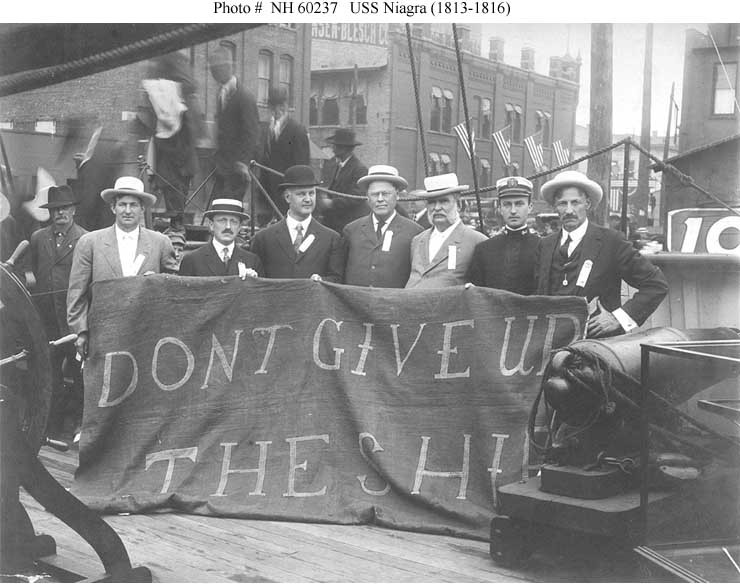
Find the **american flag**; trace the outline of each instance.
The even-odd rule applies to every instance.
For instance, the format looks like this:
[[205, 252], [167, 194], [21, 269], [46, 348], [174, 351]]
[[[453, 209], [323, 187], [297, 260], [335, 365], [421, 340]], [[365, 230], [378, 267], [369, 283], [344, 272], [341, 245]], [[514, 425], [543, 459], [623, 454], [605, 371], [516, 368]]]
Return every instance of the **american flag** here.
[[563, 166], [570, 162], [570, 153], [569, 149], [564, 146], [561, 140], [558, 140], [552, 143], [553, 150], [555, 154], [558, 166]]
[[[465, 123], [461, 123], [453, 127], [454, 130], [458, 136], [467, 155], [470, 160], [471, 157], [469, 137]], [[475, 134], [474, 130], [475, 129], [471, 130], [472, 137], [473, 153], [473, 157], [475, 154]]]
[[508, 125], [503, 128], [493, 133], [492, 136], [495, 142], [500, 155], [507, 167], [511, 164], [510, 147], [511, 142], [509, 134], [508, 138], [505, 133], [511, 129], [511, 125]]
[[542, 133], [541, 131], [523, 139], [531, 159], [534, 164], [537, 171], [541, 170], [544, 165], [543, 154], [543, 150], [541, 142], [537, 142], [537, 138]]

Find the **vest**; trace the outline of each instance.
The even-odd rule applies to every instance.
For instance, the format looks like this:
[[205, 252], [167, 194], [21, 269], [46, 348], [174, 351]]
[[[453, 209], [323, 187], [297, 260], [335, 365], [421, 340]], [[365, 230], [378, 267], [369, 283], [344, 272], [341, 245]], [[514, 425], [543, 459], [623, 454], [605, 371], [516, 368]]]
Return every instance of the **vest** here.
[[557, 248], [556, 248], [551, 265], [549, 277], [549, 294], [559, 296], [578, 295], [581, 288], [576, 286], [576, 282], [580, 268], [581, 246], [580, 243], [565, 263]]

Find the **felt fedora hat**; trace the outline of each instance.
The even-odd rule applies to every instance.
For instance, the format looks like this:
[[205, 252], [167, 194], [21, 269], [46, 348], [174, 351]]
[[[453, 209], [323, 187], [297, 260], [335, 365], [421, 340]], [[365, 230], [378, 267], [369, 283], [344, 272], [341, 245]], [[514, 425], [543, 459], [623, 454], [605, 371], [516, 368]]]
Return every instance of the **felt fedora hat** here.
[[496, 183], [497, 194], [499, 199], [507, 197], [531, 197], [533, 189], [533, 183], [524, 177], [514, 176], [509, 176], [498, 180]]
[[268, 105], [273, 106], [287, 104], [288, 100], [288, 93], [286, 89], [282, 87], [270, 87], [268, 93], [268, 97], [267, 101]]
[[559, 173], [552, 179], [543, 184], [540, 190], [542, 196], [550, 205], [554, 206], [554, 198], [556, 193], [561, 189], [565, 187], [576, 187], [580, 188], [586, 193], [594, 207], [600, 202], [603, 196], [603, 192], [601, 186], [597, 183], [589, 178], [584, 174], [577, 171], [570, 170]]
[[112, 189], [106, 189], [101, 192], [101, 196], [107, 204], [112, 204], [114, 196], [119, 196], [128, 195], [138, 197], [144, 206], [151, 206], [155, 204], [157, 200], [156, 196], [144, 191], [144, 185], [142, 181], [136, 177], [124, 176], [117, 179]]
[[313, 171], [311, 167], [304, 165], [294, 165], [286, 170], [282, 182], [277, 186], [281, 189], [292, 187], [309, 187], [318, 185], [319, 183], [316, 179]]
[[366, 188], [372, 181], [386, 181], [395, 185], [399, 190], [406, 189], [408, 185], [407, 181], [402, 177], [400, 176], [398, 171], [395, 167], [388, 165], [374, 165], [369, 168], [367, 175], [357, 180], [357, 185], [362, 188]]
[[356, 140], [355, 132], [353, 130], [346, 128], [338, 128], [335, 133], [327, 138], [326, 141], [330, 144], [345, 146], [357, 146], [363, 144]]
[[228, 214], [237, 216], [243, 221], [248, 220], [250, 216], [244, 210], [242, 202], [236, 199], [224, 198], [217, 199], [214, 199], [206, 212], [204, 212], [204, 217], [209, 218], [217, 214]]
[[425, 190], [419, 193], [420, 197], [428, 200], [450, 194], [458, 194], [468, 189], [469, 185], [460, 185], [456, 173], [449, 173], [447, 174], [439, 175], [425, 178], [424, 181]]
[[77, 204], [78, 201], [71, 187], [67, 185], [60, 186], [51, 186], [48, 190], [48, 203], [39, 206], [40, 208], [51, 209]]

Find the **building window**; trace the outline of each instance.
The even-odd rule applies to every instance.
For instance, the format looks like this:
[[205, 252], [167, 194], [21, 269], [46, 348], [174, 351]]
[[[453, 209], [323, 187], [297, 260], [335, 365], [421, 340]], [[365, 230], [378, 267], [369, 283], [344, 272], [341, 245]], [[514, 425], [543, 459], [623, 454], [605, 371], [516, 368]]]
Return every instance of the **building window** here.
[[224, 41], [220, 41], [219, 46], [224, 49], [229, 53], [232, 65], [235, 66], [236, 62], [236, 44], [230, 41], [222, 40]]
[[56, 122], [53, 120], [36, 120], [34, 129], [36, 132], [54, 135], [56, 130]]
[[363, 125], [367, 124], [367, 108], [364, 97], [363, 95], [358, 94], [351, 97], [350, 102], [351, 105], [348, 122], [350, 125], [354, 124]]
[[[714, 68], [713, 97], [713, 102], [712, 115], [732, 115], [735, 110], [735, 101], [737, 82], [737, 63], [726, 63], [724, 68], [719, 64], [715, 64]], [[725, 75], [725, 68], [727, 73]]]
[[339, 112], [338, 99], [335, 97], [328, 97], [323, 99], [322, 110], [322, 118], [321, 125], [339, 125]]
[[491, 167], [490, 162], [486, 159], [481, 159], [479, 160], [481, 166], [479, 176], [479, 184], [482, 188], [490, 185]]
[[491, 100], [487, 98], [483, 98], [481, 102], [480, 113], [481, 128], [480, 131], [480, 138], [491, 140], [490, 139], [492, 133], [491, 128]]
[[5, 121], [0, 121], [0, 129], [7, 130], [11, 130], [14, 128], [14, 124], [12, 120], [3, 120]]
[[294, 103], [293, 88], [293, 58], [288, 55], [283, 55], [280, 57], [279, 70], [279, 87], [284, 89], [288, 96], [288, 103], [291, 107]]
[[536, 110], [536, 127], [535, 132], [541, 132], [541, 142], [543, 146], [550, 146], [551, 140], [551, 113]]
[[430, 123], [430, 130], [435, 131], [440, 131], [441, 127], [441, 115], [443, 104], [442, 100], [443, 100], [441, 88], [436, 87], [432, 87], [432, 97]]
[[481, 109], [482, 109], [481, 102], [481, 98], [478, 96], [473, 96], [473, 107], [471, 112], [470, 127], [474, 132], [477, 138], [482, 137], [480, 132], [481, 128], [479, 124]]
[[508, 103], [505, 105], [507, 126], [508, 124], [511, 128], [511, 139], [512, 143], [521, 143], [522, 137], [521, 138], [522, 128], [521, 124], [522, 112], [522, 107]]
[[309, 125], [318, 125], [318, 107], [317, 98], [313, 95], [309, 100]]
[[429, 155], [430, 163], [429, 168], [430, 176], [440, 175], [440, 158], [438, 154], [430, 151]]
[[441, 154], [440, 158], [441, 166], [440, 170], [440, 174], [446, 174], [452, 172], [452, 164], [451, 157], [447, 154]]
[[442, 123], [441, 128], [442, 132], [450, 133], [452, 130], [452, 117], [453, 95], [450, 90], [445, 89], [443, 92], [443, 98]]
[[269, 91], [272, 81], [272, 52], [265, 50], [260, 50], [258, 55], [257, 72], [257, 100], [259, 104], [267, 105]]

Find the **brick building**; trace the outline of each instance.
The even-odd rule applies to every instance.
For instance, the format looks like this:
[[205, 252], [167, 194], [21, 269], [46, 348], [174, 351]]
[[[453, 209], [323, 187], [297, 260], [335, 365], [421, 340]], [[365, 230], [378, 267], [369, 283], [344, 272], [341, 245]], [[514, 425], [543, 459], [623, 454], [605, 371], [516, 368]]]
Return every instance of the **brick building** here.
[[[313, 45], [312, 50], [310, 111], [311, 136], [319, 144], [339, 126], [353, 126], [362, 145], [356, 151], [365, 164], [394, 164], [409, 181], [411, 188], [423, 185], [424, 163], [419, 141], [414, 89], [406, 34], [403, 25], [373, 24], [316, 24], [312, 26]], [[472, 37], [470, 28], [459, 26], [468, 108], [476, 138], [479, 184], [486, 187], [505, 174], [504, 164], [493, 142], [492, 133], [511, 125], [511, 159], [525, 176], [536, 171], [523, 145], [524, 138], [541, 131], [544, 165], [555, 166], [552, 142], [560, 139], [568, 149], [574, 144], [575, 118], [579, 88], [580, 60], [569, 56], [551, 58], [549, 76], [534, 71], [534, 48], [523, 48], [521, 68], [502, 63], [504, 39], [490, 38], [488, 57], [480, 56], [479, 41]], [[457, 63], [450, 25], [412, 25], [413, 49], [419, 83], [419, 93], [430, 174], [456, 171], [462, 182], [472, 185], [472, 169], [460, 142], [452, 128], [464, 119]]]

